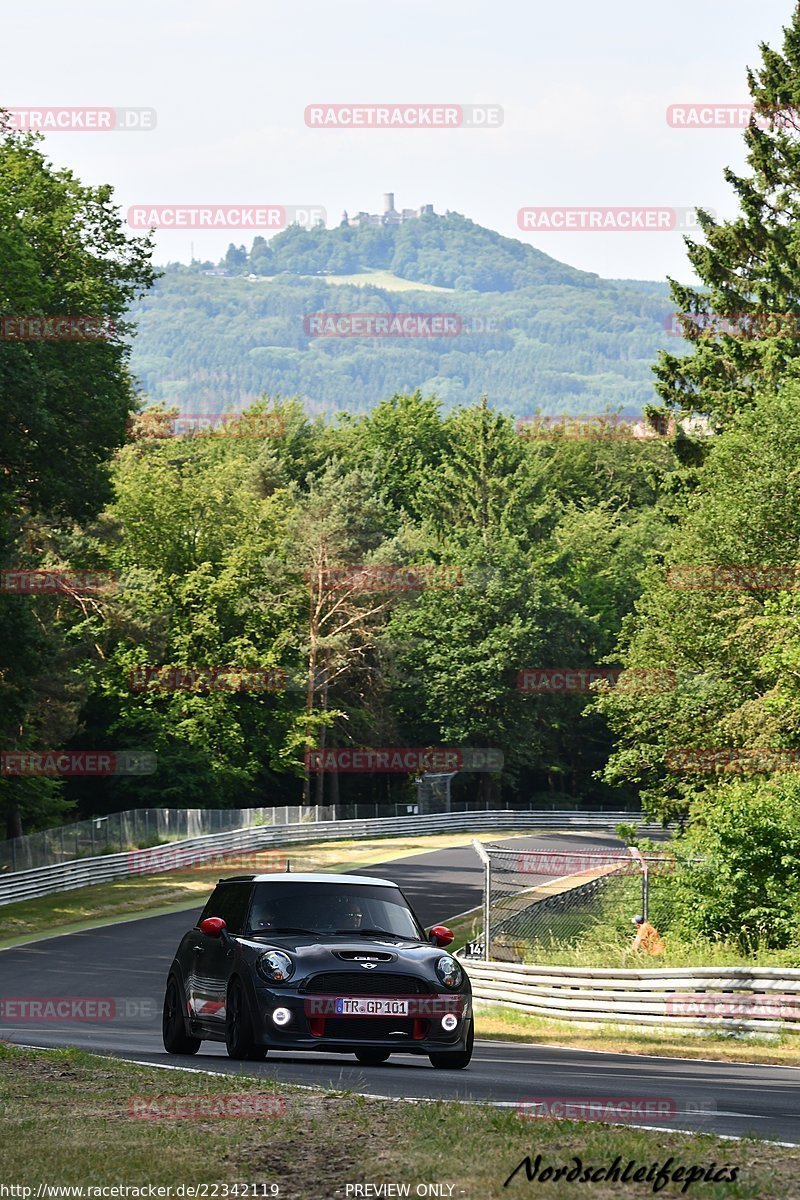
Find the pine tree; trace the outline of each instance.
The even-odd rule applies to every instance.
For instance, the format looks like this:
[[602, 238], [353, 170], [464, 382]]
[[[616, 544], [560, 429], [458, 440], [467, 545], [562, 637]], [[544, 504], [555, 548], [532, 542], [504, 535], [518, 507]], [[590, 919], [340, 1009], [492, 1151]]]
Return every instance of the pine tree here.
[[741, 177], [728, 167], [723, 174], [738, 198], [740, 214], [735, 220], [717, 223], [705, 210], [697, 210], [705, 245], [686, 238], [688, 257], [704, 287], [701, 291], [670, 280], [672, 298], [687, 340], [694, 349], [687, 355], [663, 352], [655, 369], [658, 391], [668, 409], [705, 414], [721, 426], [737, 412], [752, 406], [759, 391], [800, 375], [800, 5], [785, 33], [782, 55], [761, 43], [762, 67], [748, 71], [748, 86], [755, 111], [744, 134], [751, 173]]

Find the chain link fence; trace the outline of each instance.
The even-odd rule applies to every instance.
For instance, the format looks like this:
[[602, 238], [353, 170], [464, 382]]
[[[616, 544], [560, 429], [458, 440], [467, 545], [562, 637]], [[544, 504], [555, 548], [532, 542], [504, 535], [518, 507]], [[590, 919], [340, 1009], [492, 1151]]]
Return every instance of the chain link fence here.
[[550, 851], [514, 850], [473, 842], [485, 868], [483, 915], [475, 924], [482, 932], [467, 952], [494, 961], [537, 962], [562, 952], [600, 952], [604, 946], [631, 944], [637, 931], [632, 918], [640, 913], [661, 933], [669, 930], [674, 914], [673, 891], [670, 885], [676, 870], [676, 860], [670, 854], [640, 854], [637, 850], [587, 851]]

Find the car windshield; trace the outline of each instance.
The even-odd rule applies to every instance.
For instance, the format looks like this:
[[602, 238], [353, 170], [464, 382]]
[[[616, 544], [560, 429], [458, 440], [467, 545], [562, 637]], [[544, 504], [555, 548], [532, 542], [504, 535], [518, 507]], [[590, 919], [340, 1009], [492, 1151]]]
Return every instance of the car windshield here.
[[335, 936], [358, 935], [360, 930], [418, 940], [424, 940], [424, 934], [399, 889], [388, 887], [352, 884], [287, 882], [277, 883], [264, 882], [256, 885], [248, 925], [251, 933], [309, 932], [316, 935]]

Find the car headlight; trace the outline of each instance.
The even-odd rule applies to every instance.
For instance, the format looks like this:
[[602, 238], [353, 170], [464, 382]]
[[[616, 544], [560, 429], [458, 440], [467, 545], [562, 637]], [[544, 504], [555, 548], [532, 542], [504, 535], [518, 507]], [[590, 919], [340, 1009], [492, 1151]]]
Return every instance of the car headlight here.
[[268, 983], [282, 983], [287, 981], [295, 971], [294, 963], [288, 955], [280, 951], [269, 951], [260, 956], [256, 964], [258, 972]]
[[444, 955], [438, 959], [435, 965], [435, 969], [439, 978], [444, 985], [449, 988], [457, 988], [461, 983], [463, 979], [463, 973], [461, 968], [455, 958], [449, 955]]

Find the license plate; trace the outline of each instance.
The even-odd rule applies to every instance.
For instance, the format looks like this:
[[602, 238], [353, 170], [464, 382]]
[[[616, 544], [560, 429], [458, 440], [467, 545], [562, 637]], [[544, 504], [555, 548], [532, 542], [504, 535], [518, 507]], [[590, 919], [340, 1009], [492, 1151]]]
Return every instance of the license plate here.
[[336, 998], [335, 1012], [340, 1015], [397, 1016], [408, 1016], [408, 1000], [372, 998], [345, 998]]

